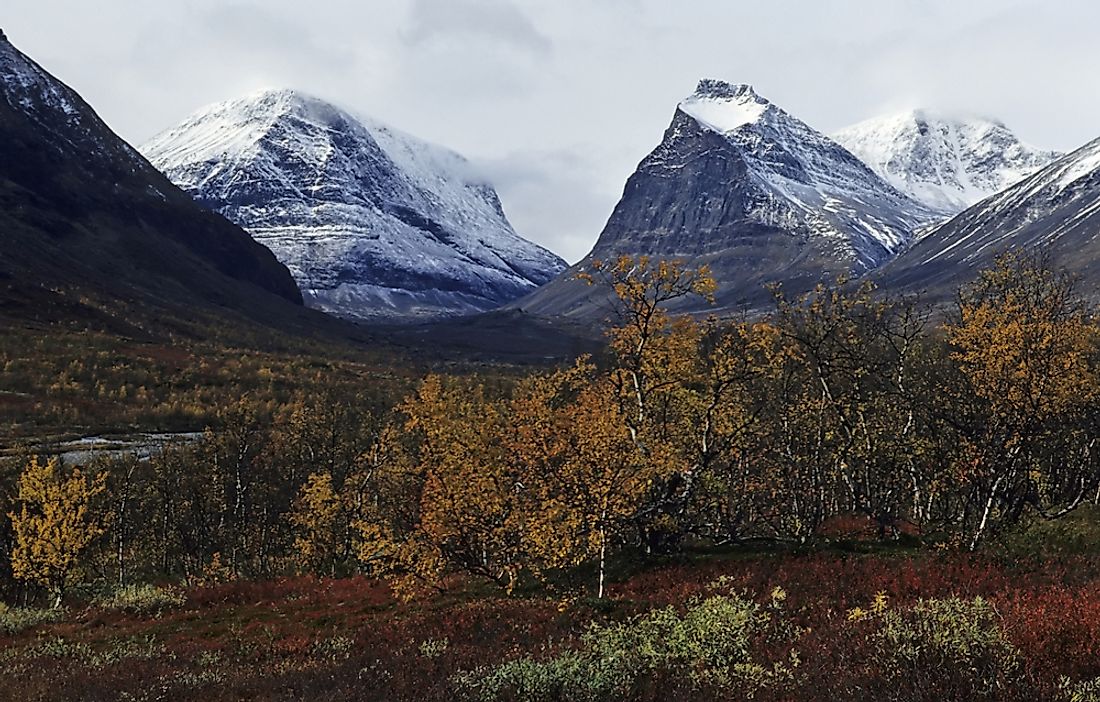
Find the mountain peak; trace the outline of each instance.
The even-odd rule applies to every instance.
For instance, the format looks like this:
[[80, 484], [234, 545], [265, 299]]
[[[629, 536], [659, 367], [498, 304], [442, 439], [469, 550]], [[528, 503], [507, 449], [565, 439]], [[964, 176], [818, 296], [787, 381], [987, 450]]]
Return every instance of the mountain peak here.
[[345, 113], [342, 109], [326, 101], [297, 89], [286, 87], [271, 87], [260, 89], [237, 98], [207, 106], [195, 114], [223, 114], [241, 117], [248, 116], [268, 118], [292, 113], [300, 116], [312, 118], [319, 121], [329, 121]]
[[[938, 124], [967, 126], [974, 128], [1007, 129], [1006, 125], [1000, 120], [985, 115], [962, 112], [952, 112], [929, 108], [920, 107], [896, 114], [891, 117], [895, 120], [915, 124], [919, 127]], [[888, 120], [892, 118], [888, 116], [880, 119]], [[874, 122], [876, 118], [872, 118], [868, 123]]]
[[1023, 143], [1003, 122], [983, 116], [947, 113], [926, 109], [916, 109], [864, 121], [835, 133], [833, 137], [894, 186], [943, 215], [952, 215], [1025, 178], [1048, 164], [1059, 154]]
[[750, 84], [732, 83], [716, 79], [704, 78], [699, 81], [694, 96], [700, 98], [731, 100], [738, 99], [746, 99], [756, 101], [763, 101]]
[[349, 318], [374, 319], [462, 314], [488, 310], [524, 295], [565, 268], [565, 262], [515, 233], [504, 214], [496, 193], [463, 156], [296, 90], [279, 88], [262, 90], [203, 109], [141, 147], [150, 161], [200, 202], [247, 229], [287, 265], [299, 281], [309, 305]]
[[309, 103], [330, 105], [326, 101], [299, 89], [288, 87], [266, 87], [242, 96], [238, 101], [246, 103], [290, 103], [294, 104]]
[[[625, 255], [663, 256], [708, 263], [719, 287], [717, 302], [725, 314], [735, 310], [762, 309], [773, 302], [765, 285], [782, 282], [786, 290], [806, 291], [820, 280], [840, 273], [860, 275], [889, 259], [913, 240], [913, 232], [928, 223], [933, 214], [885, 182], [846, 149], [760, 95], [750, 85], [701, 80], [695, 92], [681, 101], [659, 145], [637, 166], [587, 261]], [[523, 301], [523, 309], [538, 314], [599, 315], [604, 301], [561, 277]]]
[[746, 125], [759, 122], [771, 106], [770, 102], [757, 94], [750, 84], [735, 84], [713, 79], [703, 79], [699, 83], [694, 93], [679, 104], [678, 108], [701, 125], [719, 133], [728, 133]]

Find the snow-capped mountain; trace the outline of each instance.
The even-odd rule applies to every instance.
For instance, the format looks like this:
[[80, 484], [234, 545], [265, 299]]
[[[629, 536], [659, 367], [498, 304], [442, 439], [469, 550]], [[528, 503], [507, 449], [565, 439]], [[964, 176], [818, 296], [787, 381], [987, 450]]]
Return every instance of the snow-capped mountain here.
[[[958, 284], [974, 277], [977, 271], [992, 264], [997, 255], [1013, 249], [1038, 250], [1049, 259], [1051, 265], [1080, 273], [1087, 280], [1096, 282], [1100, 273], [1100, 143], [1099, 139], [1055, 161], [1030, 177], [1002, 192], [978, 203], [932, 231], [877, 274], [884, 286], [896, 290], [925, 291], [933, 298], [947, 298]], [[1094, 287], [1085, 291], [1094, 298], [1098, 296]]]
[[244, 227], [291, 269], [309, 305], [346, 317], [373, 319], [460, 314], [492, 309], [523, 295], [556, 276], [566, 265], [560, 258], [515, 234], [494, 191], [460, 155], [292, 90], [270, 90], [204, 108], [141, 147], [141, 151], [174, 182], [204, 204]]
[[27, 315], [38, 322], [58, 320], [134, 331], [135, 310], [152, 310], [161, 321], [178, 310], [190, 322], [213, 310], [269, 321], [274, 318], [288, 319], [299, 313], [302, 297], [287, 269], [241, 228], [196, 205], [105, 124], [78, 94], [21, 52], [0, 31], [0, 282], [0, 315]]
[[[916, 229], [934, 220], [938, 214], [888, 184], [842, 146], [754, 92], [753, 87], [703, 79], [694, 93], [679, 103], [661, 144], [641, 162], [588, 258], [582, 262], [624, 254], [643, 254], [709, 264], [717, 279], [719, 302], [728, 307], [762, 304], [771, 298], [764, 285], [781, 281], [788, 289], [804, 289], [836, 273], [862, 274], [886, 262], [911, 242]], [[536, 312], [585, 314], [591, 294], [573, 284], [555, 283], [516, 304]]]
[[896, 188], [943, 215], [952, 215], [1019, 182], [1049, 164], [1062, 154], [1024, 144], [1004, 123], [978, 117], [954, 117], [925, 110], [913, 111], [871, 119], [836, 132], [831, 137], [844, 146]]

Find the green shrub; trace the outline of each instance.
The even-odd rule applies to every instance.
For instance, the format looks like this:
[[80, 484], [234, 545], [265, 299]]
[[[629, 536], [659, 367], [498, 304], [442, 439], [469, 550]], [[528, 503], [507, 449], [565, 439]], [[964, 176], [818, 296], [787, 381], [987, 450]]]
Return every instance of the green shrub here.
[[32, 660], [42, 658], [58, 659], [89, 660], [94, 654], [90, 646], [85, 643], [75, 641], [58, 636], [40, 638], [32, 644], [24, 647], [13, 647], [3, 650], [3, 656], [5, 660]]
[[1021, 665], [1020, 653], [1009, 640], [993, 605], [982, 598], [963, 599], [954, 598], [922, 600], [907, 609], [883, 611], [877, 615], [878, 627], [872, 635], [874, 658], [872, 662], [873, 673], [882, 684], [887, 699], [943, 699], [944, 691], [963, 692], [966, 699], [997, 699], [1014, 684]]
[[58, 621], [63, 614], [61, 610], [48, 610], [24, 608], [12, 608], [0, 602], [0, 633], [12, 635], [41, 624]]
[[166, 647], [151, 635], [146, 636], [109, 639], [102, 646], [95, 648], [86, 643], [58, 636], [41, 638], [29, 646], [6, 649], [0, 659], [5, 661], [20, 660], [29, 661], [42, 658], [74, 660], [89, 669], [101, 669], [129, 660], [149, 660], [161, 657], [166, 653]]
[[764, 640], [777, 638], [792, 643], [800, 632], [783, 619], [778, 595], [774, 593], [772, 605], [765, 607], [734, 593], [692, 599], [683, 613], [672, 607], [656, 610], [623, 623], [604, 625], [594, 624], [582, 635], [579, 647], [542, 658], [527, 657], [458, 674], [453, 682], [464, 697], [485, 702], [502, 699], [547, 700], [565, 699], [586, 702], [630, 695], [630, 691], [644, 679], [670, 675], [683, 680], [688, 687], [717, 686], [749, 698], [764, 687], [790, 680], [798, 658], [772, 662], [757, 660], [756, 645]]
[[441, 639], [428, 639], [422, 642], [419, 646], [420, 655], [429, 659], [436, 659], [441, 657], [447, 650], [449, 646], [449, 639], [445, 637]]
[[346, 660], [350, 657], [351, 653], [354, 648], [354, 641], [347, 637], [338, 635], [329, 638], [321, 639], [314, 641], [310, 648], [311, 655], [315, 658], [329, 661], [334, 663]]
[[147, 584], [125, 586], [114, 591], [108, 595], [95, 599], [94, 604], [104, 609], [120, 610], [131, 614], [159, 616], [163, 611], [181, 606], [186, 602], [183, 593], [177, 589], [168, 587], [159, 587]]

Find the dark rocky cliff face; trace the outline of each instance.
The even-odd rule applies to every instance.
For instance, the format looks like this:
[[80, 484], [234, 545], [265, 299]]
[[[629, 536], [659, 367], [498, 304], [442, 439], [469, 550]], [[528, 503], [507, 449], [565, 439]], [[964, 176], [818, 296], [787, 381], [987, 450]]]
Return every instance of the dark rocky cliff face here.
[[824, 276], [851, 270], [852, 255], [841, 250], [835, 241], [813, 236], [807, 231], [781, 226], [782, 215], [770, 221], [757, 215], [764, 209], [778, 207], [773, 195], [760, 188], [740, 151], [732, 147], [724, 136], [699, 126], [692, 118], [678, 110], [662, 144], [641, 163], [626, 185], [622, 196], [589, 257], [607, 259], [623, 254], [641, 254], [690, 260], [697, 265], [708, 264], [722, 285], [718, 295], [721, 306], [758, 305], [771, 298], [764, 285], [779, 280], [792, 287], [804, 287]]
[[114, 133], [79, 96], [5, 41], [0, 39], [0, 265], [14, 290], [21, 284], [84, 287], [126, 297], [158, 298], [175, 303], [204, 303], [245, 309], [250, 305], [265, 304], [265, 294], [300, 305], [301, 295], [287, 269], [243, 230], [193, 202]]

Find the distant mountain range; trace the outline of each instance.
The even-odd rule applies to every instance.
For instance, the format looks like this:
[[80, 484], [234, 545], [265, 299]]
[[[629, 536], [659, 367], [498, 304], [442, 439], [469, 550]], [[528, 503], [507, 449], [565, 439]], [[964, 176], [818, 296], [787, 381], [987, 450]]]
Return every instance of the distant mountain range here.
[[[724, 314], [765, 309], [770, 302], [769, 283], [797, 293], [838, 275], [871, 276], [884, 288], [944, 298], [1002, 251], [1019, 247], [1043, 249], [1056, 263], [1085, 276], [1094, 295], [1100, 275], [1100, 139], [1066, 156], [1026, 145], [1000, 122], [917, 111], [866, 121], [827, 137], [745, 85], [706, 79], [678, 105], [659, 145], [639, 164], [588, 257], [567, 270], [562, 259], [515, 234], [493, 189], [463, 157], [293, 90], [266, 91], [203, 109], [142, 147], [152, 164], [110, 130], [79, 96], [13, 47], [0, 35], [0, 317], [30, 320], [107, 316], [115, 303], [171, 311], [177, 321], [199, 314], [234, 315], [278, 326], [295, 319], [307, 327], [323, 316], [302, 309], [301, 302], [343, 317], [374, 322], [437, 319], [503, 309], [485, 323], [449, 324], [449, 340], [490, 328], [496, 336], [530, 318], [553, 317], [590, 323], [604, 314], [607, 292], [588, 287], [574, 277], [594, 261], [628, 253], [709, 265], [719, 283], [716, 307], [682, 306]], [[542, 328], [535, 325], [516, 337], [536, 349]], [[416, 331], [408, 339], [431, 339], [431, 331]]]
[[272, 89], [205, 108], [140, 147], [150, 161], [199, 202], [245, 228], [289, 267], [302, 289], [307, 304], [343, 317], [371, 320], [404, 319], [474, 313], [494, 309], [529, 292], [561, 272], [567, 265], [559, 257], [517, 235], [507, 220], [495, 191], [462, 156], [299, 92]]
[[[574, 278], [594, 261], [626, 254], [678, 259], [710, 266], [718, 284], [717, 306], [684, 300], [682, 308], [723, 314], [764, 309], [771, 303], [767, 285], [778, 284], [795, 294], [842, 274], [858, 277], [873, 274], [882, 287], [931, 292], [937, 298], [974, 275], [976, 266], [989, 264], [997, 253], [1018, 246], [1052, 246], [1091, 252], [1092, 196], [1099, 193], [1088, 148], [1067, 157], [1023, 144], [1004, 124], [980, 118], [956, 118], [919, 111], [864, 122], [827, 137], [756, 93], [750, 86], [704, 79], [694, 93], [679, 104], [659, 146], [640, 163], [591, 253], [569, 272], [513, 305], [534, 314], [597, 318], [606, 310], [606, 297]], [[1061, 257], [1067, 267], [1092, 271], [1091, 260]], [[1077, 175], [1072, 193], [1061, 186], [1066, 171]]]
[[[781, 283], [793, 289], [806, 289], [823, 278], [842, 273], [863, 274], [892, 259], [912, 241], [915, 231], [935, 221], [940, 214], [889, 184], [844, 147], [756, 93], [752, 87], [704, 79], [694, 93], [678, 104], [661, 143], [638, 166], [591, 253], [575, 269], [584, 269], [595, 259], [606, 259], [623, 254], [685, 259], [710, 266], [717, 280], [719, 309], [756, 308], [769, 302], [768, 283]], [[536, 314], [592, 315], [603, 304], [581, 283], [563, 277], [515, 304]]]
[[932, 231], [876, 273], [877, 283], [889, 290], [926, 293], [932, 301], [947, 300], [960, 281], [972, 279], [977, 271], [992, 264], [997, 255], [1013, 248], [1042, 252], [1051, 265], [1071, 271], [1081, 276], [1083, 284], [1081, 291], [1095, 299], [1100, 297], [1100, 143], [1098, 139], [1050, 164], [1026, 179], [977, 203]]

